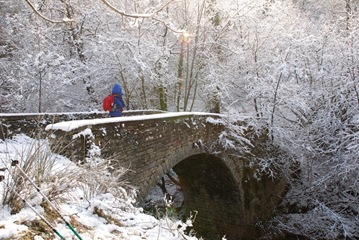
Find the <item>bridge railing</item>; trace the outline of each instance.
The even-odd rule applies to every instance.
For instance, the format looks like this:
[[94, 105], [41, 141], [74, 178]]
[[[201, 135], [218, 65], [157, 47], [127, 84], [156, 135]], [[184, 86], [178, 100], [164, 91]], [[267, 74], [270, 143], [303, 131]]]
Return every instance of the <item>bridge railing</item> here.
[[[50, 124], [65, 121], [69, 121], [76, 120], [85, 119], [108, 118], [108, 113], [101, 111], [97, 111], [95, 112], [73, 112], [51, 113], [0, 113], [0, 139], [5, 140], [3, 139], [10, 138], [17, 134], [23, 133], [31, 137], [44, 138], [48, 132], [45, 131], [45, 127]], [[158, 113], [162, 113], [164, 111], [150, 110], [130, 110], [128, 111], [124, 111], [123, 114], [125, 116], [142, 115]]]

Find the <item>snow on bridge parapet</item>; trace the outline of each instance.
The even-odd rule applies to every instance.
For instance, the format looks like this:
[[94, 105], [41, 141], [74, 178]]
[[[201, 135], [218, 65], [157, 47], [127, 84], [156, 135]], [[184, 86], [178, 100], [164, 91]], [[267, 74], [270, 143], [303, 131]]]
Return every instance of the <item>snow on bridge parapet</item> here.
[[[52, 124], [58, 122], [76, 120], [83, 119], [106, 118], [108, 114], [102, 111], [94, 111], [92, 112], [71, 112], [49, 113], [0, 113], [0, 139], [12, 138], [14, 135], [22, 133], [27, 135], [31, 137], [35, 137], [46, 138], [45, 128], [48, 124]], [[132, 110], [128, 111], [124, 111], [124, 116], [144, 115], [146, 114], [163, 113], [163, 111], [153, 110]]]
[[60, 130], [68, 132], [81, 127], [93, 125], [101, 125], [109, 123], [120, 123], [124, 122], [135, 121], [155, 119], [174, 119], [186, 117], [201, 116], [205, 116], [209, 117], [218, 118], [223, 115], [217, 114], [206, 113], [200, 112], [170, 112], [168, 113], [162, 113], [146, 115], [127, 116], [121, 117], [105, 118], [93, 119], [75, 120], [51, 124], [46, 127], [46, 130]]
[[105, 116], [105, 112], [74, 112], [70, 113], [0, 113], [0, 139], [12, 138], [15, 134], [25, 134], [31, 137], [37, 137], [46, 138], [46, 132], [44, 132], [45, 127], [49, 124], [61, 121], [68, 121], [76, 119], [93, 118], [100, 118]]

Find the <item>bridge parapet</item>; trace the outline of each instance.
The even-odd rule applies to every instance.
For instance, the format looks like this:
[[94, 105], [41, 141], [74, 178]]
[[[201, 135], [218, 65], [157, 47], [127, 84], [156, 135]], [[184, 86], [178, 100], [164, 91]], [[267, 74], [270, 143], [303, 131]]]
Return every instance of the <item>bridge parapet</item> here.
[[[68, 121], [84, 119], [89, 119], [106, 118], [108, 114], [102, 111], [97, 111], [95, 112], [87, 112], [53, 113], [0, 113], [0, 139], [4, 140], [5, 139], [21, 133], [26, 134], [31, 137], [35, 137], [46, 138], [46, 134], [45, 127], [49, 124], [51, 124], [64, 121]], [[159, 113], [163, 113], [163, 111], [151, 110], [133, 110], [131, 111], [124, 111], [123, 115], [126, 116], [142, 115]]]
[[49, 125], [46, 129], [53, 132], [50, 139], [53, 147], [52, 151], [66, 156], [75, 161], [86, 161], [94, 148], [101, 150], [101, 157], [104, 158], [112, 159], [113, 167], [124, 167], [130, 169], [126, 176], [131, 183], [139, 188], [139, 198], [144, 198], [160, 179], [175, 165], [179, 162], [193, 155], [203, 153], [207, 150], [204, 146], [209, 146], [216, 143], [220, 134], [224, 129], [224, 125], [212, 123], [211, 119], [220, 118], [222, 116], [217, 114], [189, 113], [164, 113], [152, 115], [133, 117], [127, 117], [87, 120], [77, 120]]

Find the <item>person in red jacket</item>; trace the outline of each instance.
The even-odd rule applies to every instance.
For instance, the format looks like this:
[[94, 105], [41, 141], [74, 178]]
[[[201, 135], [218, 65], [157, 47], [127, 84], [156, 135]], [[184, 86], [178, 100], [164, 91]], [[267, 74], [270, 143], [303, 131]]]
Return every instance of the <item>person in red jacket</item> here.
[[125, 106], [122, 96], [123, 96], [122, 89], [122, 88], [119, 84], [115, 83], [112, 90], [112, 94], [114, 97], [114, 106], [113, 111], [110, 111], [109, 114], [110, 117], [118, 117], [122, 116], [122, 113], [123, 109]]

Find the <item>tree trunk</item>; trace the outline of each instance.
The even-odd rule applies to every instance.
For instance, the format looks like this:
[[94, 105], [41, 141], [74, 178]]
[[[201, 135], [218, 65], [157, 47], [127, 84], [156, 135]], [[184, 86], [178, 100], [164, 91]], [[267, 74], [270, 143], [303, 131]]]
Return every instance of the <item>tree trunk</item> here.
[[183, 84], [183, 70], [184, 52], [184, 36], [182, 36], [181, 41], [181, 49], [179, 59], [178, 69], [178, 73], [177, 94], [176, 106], [178, 113], [180, 110], [180, 103], [181, 95]]

